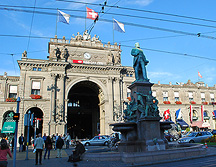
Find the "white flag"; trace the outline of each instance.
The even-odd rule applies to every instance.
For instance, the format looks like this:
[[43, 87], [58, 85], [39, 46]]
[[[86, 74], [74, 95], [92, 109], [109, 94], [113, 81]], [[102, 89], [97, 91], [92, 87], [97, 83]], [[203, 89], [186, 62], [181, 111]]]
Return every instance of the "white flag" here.
[[59, 10], [58, 11], [58, 22], [62, 22], [68, 24], [69, 24], [70, 15], [63, 12]]

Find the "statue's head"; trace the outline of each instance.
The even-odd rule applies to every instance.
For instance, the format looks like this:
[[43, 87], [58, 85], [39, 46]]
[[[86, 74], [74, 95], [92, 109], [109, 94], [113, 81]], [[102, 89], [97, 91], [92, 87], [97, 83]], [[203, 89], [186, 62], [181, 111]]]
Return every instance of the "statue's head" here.
[[135, 47], [138, 48], [140, 48], [140, 45], [138, 41], [136, 44], [135, 42]]

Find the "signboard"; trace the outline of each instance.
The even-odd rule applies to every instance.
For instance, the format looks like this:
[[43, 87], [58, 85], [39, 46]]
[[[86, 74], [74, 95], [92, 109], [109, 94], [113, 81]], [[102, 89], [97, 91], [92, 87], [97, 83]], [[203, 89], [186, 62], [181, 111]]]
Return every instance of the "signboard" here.
[[73, 60], [73, 63], [79, 64], [83, 64], [83, 60]]
[[16, 122], [4, 122], [3, 129], [2, 127], [1, 133], [14, 133], [15, 132]]

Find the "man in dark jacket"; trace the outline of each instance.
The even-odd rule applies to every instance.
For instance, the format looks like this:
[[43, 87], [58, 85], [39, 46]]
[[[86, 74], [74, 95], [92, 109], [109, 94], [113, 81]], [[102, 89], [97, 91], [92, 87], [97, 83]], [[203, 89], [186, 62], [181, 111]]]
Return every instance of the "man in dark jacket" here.
[[76, 144], [75, 151], [73, 151], [73, 162], [79, 161], [82, 159], [80, 158], [83, 153], [85, 152], [85, 148], [81, 142], [80, 141], [76, 141]]
[[62, 148], [64, 144], [64, 142], [60, 135], [59, 136], [56, 142], [57, 155], [56, 158], [61, 158], [62, 156]]
[[21, 136], [19, 138], [19, 146], [20, 144], [19, 152], [22, 151], [23, 151], [24, 138], [22, 133]]

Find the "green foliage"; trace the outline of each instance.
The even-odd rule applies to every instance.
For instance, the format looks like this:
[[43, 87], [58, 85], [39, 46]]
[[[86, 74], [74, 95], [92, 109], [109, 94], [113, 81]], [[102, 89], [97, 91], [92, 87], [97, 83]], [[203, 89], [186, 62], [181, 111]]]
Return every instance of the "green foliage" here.
[[213, 135], [213, 136], [206, 139], [204, 139], [200, 142], [205, 143], [205, 142], [208, 143], [216, 143], [216, 135]]

